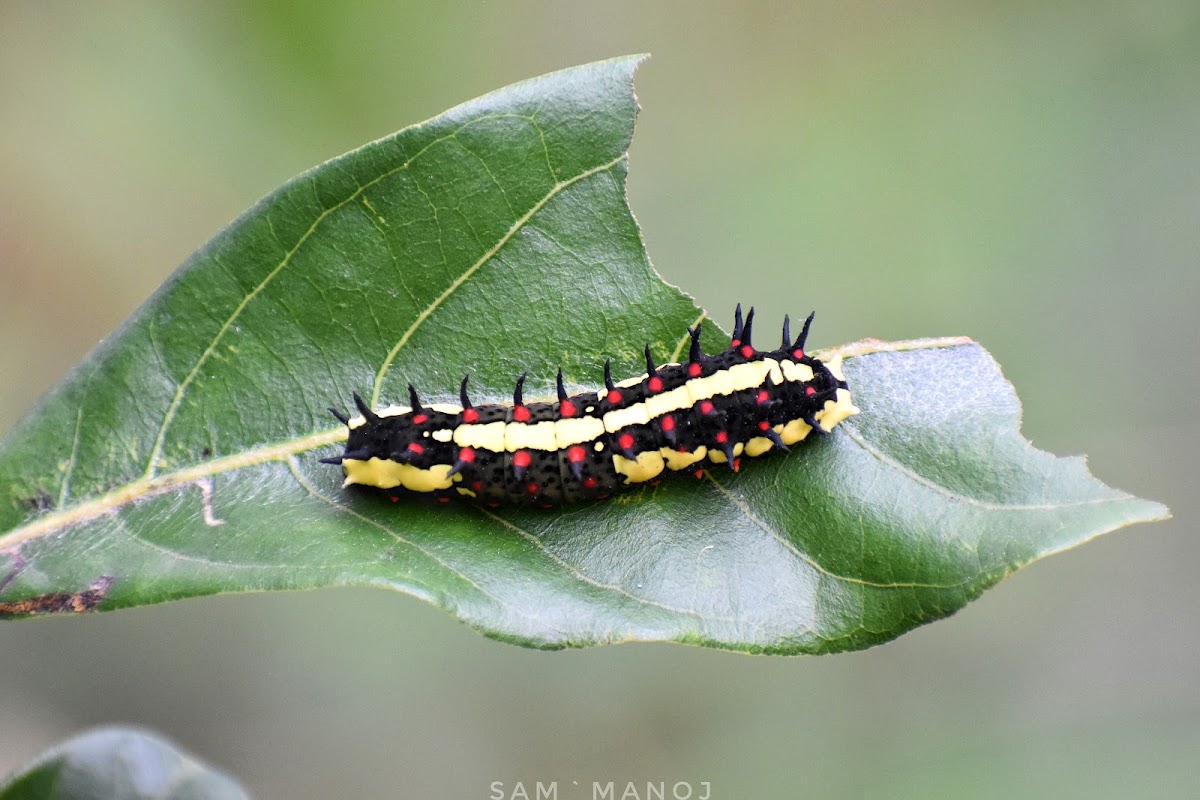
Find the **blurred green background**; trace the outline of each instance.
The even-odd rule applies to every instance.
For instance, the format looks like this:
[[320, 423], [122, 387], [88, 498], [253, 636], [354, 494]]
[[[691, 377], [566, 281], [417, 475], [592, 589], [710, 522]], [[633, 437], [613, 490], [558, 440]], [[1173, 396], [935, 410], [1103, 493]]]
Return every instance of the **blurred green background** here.
[[766, 320], [819, 308], [814, 344], [968, 333], [993, 351], [1025, 401], [1025, 434], [1057, 454], [1085, 452], [1100, 479], [1171, 505], [1176, 519], [1115, 534], [1020, 573], [956, 616], [868, 652], [823, 658], [756, 658], [661, 644], [537, 654], [481, 638], [443, 613], [401, 595], [366, 590], [220, 597], [98, 616], [0, 625], [0, 774], [85, 726], [116, 721], [149, 725], [243, 780], [258, 797], [491, 797], [491, 782], [558, 781], [560, 798], [590, 797], [590, 782], [711, 781], [713, 797], [1177, 797], [1200, 787], [1198, 466], [1200, 243], [1200, 3], [1184, 2], [1040, 2], [740, 3], [721, 10], [690, 3], [77, 3], [4, 1], [0, 7], [0, 430], [6, 429], [197, 246], [266, 191], [313, 164], [511, 81], [615, 54], [652, 51], [637, 80], [644, 109], [631, 156], [630, 199], [657, 269], [723, 319], [736, 299], [756, 304]]

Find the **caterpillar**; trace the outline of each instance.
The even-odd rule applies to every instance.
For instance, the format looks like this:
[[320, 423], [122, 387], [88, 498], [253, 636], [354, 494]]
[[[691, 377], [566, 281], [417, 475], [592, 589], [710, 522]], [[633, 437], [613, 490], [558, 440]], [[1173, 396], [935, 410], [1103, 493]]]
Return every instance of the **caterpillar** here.
[[739, 471], [742, 456], [758, 457], [774, 449], [785, 451], [814, 431], [824, 434], [859, 409], [853, 405], [839, 355], [825, 364], [803, 350], [815, 314], [809, 314], [797, 339], [791, 341], [789, 317], [784, 317], [780, 349], [760, 352], [752, 344], [753, 307], [743, 319], [740, 303], [736, 310], [730, 348], [708, 356], [700, 345], [701, 323], [689, 328], [690, 346], [687, 362], [656, 365], [646, 344], [646, 374], [614, 383], [609, 359], [604, 364], [604, 389], [568, 395], [561, 369], [557, 372], [557, 402], [524, 402], [524, 373], [517, 380], [512, 403], [473, 405], [468, 395], [468, 375], [460, 384], [460, 405], [422, 404], [414, 387], [409, 383], [409, 405], [374, 410], [356, 393], [352, 396], [360, 415], [353, 417], [335, 408], [328, 409], [350, 431], [343, 454], [320, 461], [344, 468], [344, 486], [361, 485], [386, 490], [394, 501], [406, 495], [426, 495], [444, 503], [461, 496], [491, 506], [513, 504], [549, 507], [604, 498], [621, 489], [656, 480], [666, 469], [703, 475], [704, 459]]

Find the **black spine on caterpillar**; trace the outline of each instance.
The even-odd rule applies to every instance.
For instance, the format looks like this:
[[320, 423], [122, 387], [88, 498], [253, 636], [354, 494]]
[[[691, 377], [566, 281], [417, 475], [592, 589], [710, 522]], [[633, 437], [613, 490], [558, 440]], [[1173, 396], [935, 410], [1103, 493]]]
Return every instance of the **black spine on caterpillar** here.
[[357, 394], [353, 396], [360, 415], [353, 418], [335, 409], [329, 409], [350, 431], [344, 454], [321, 461], [343, 466], [347, 485], [364, 485], [386, 490], [395, 500], [405, 495], [424, 495], [444, 502], [463, 496], [494, 507], [503, 504], [550, 506], [603, 498], [626, 487], [655, 480], [666, 470], [694, 472], [700, 478], [707, 461], [738, 470], [743, 456], [758, 456], [775, 449], [786, 451], [813, 431], [824, 433], [856, 411], [840, 368], [840, 356], [826, 364], [803, 350], [814, 315], [810, 314], [796, 340], [790, 338], [790, 320], [785, 317], [780, 348], [759, 352], [752, 344], [753, 308], [744, 317], [738, 305], [730, 347], [714, 355], [702, 353], [699, 324], [692, 330], [686, 362], [656, 365], [647, 344], [645, 375], [616, 383], [608, 361], [604, 366], [604, 389], [568, 394], [560, 369], [555, 402], [524, 402], [524, 374], [517, 381], [512, 403], [473, 405], [468, 394], [468, 377], [462, 380], [459, 405], [422, 404], [414, 387], [409, 386], [409, 406], [374, 410]]

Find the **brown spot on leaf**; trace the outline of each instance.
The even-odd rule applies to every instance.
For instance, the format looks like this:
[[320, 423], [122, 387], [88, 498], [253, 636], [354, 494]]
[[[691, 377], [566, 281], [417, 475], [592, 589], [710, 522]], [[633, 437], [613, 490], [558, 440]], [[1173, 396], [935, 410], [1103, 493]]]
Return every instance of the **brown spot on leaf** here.
[[25, 616], [54, 613], [80, 613], [93, 610], [103, 601], [114, 581], [111, 576], [100, 576], [84, 590], [73, 593], [59, 592], [40, 595], [22, 600], [7, 602], [0, 602], [0, 616]]

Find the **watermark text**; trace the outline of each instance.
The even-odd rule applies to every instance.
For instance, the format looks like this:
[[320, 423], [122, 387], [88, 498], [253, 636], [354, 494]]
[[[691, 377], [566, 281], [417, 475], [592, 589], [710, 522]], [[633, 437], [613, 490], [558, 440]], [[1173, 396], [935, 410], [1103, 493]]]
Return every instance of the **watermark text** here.
[[710, 781], [597, 781], [585, 782], [576, 780], [556, 781], [518, 781], [514, 782], [494, 781], [490, 783], [488, 800], [608, 800], [712, 800], [712, 789]]

